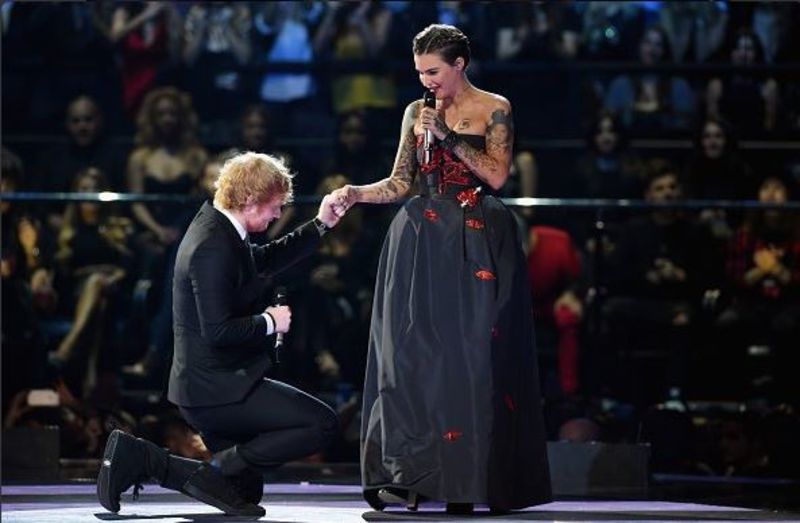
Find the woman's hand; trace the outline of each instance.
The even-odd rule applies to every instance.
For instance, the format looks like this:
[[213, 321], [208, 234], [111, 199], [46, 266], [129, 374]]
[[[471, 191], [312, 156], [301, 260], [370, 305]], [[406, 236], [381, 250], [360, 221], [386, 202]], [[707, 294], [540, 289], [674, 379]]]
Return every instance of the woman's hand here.
[[334, 211], [340, 217], [344, 215], [358, 200], [358, 191], [353, 185], [346, 185], [331, 192], [329, 196], [331, 197]]
[[420, 121], [423, 131], [428, 130], [432, 131], [436, 138], [440, 140], [444, 138], [450, 131], [449, 127], [447, 126], [441, 113], [434, 108], [425, 106], [420, 114]]

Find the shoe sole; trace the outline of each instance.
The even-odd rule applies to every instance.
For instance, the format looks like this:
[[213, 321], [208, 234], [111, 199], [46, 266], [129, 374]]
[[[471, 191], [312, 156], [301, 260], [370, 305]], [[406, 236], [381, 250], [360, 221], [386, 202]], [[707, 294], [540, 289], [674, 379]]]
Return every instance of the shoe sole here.
[[258, 513], [252, 512], [254, 513], [243, 512], [227, 504], [222, 502], [218, 499], [208, 495], [203, 491], [192, 485], [185, 485], [183, 488], [184, 492], [194, 498], [202, 502], [215, 507], [222, 511], [226, 514], [235, 516], [259, 518], [265, 515], [266, 511], [257, 505], [256, 506], [261, 509]]
[[107, 441], [97, 481], [97, 494], [100, 504], [109, 511], [115, 513], [119, 512], [120, 508], [119, 500], [112, 500], [109, 495], [110, 491], [110, 467], [114, 460], [114, 456], [119, 438], [120, 431], [114, 430], [109, 437]]

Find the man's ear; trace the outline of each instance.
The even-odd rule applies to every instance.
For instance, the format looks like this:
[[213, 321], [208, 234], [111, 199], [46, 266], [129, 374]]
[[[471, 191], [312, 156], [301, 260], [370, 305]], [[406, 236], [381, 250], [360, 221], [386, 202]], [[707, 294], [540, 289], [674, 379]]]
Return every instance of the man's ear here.
[[248, 195], [242, 208], [243, 213], [244, 212], [252, 212], [253, 206], [254, 208], [255, 199], [252, 195]]

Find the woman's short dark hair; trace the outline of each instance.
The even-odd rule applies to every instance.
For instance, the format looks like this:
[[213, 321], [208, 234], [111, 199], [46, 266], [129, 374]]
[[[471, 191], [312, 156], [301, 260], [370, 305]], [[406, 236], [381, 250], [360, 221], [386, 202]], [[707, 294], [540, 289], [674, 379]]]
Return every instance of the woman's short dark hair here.
[[419, 55], [431, 53], [438, 53], [449, 65], [454, 65], [457, 58], [462, 57], [465, 62], [465, 67], [469, 64], [471, 55], [469, 41], [466, 35], [460, 30], [454, 26], [443, 24], [432, 24], [421, 31], [413, 38], [413, 51], [415, 55]]

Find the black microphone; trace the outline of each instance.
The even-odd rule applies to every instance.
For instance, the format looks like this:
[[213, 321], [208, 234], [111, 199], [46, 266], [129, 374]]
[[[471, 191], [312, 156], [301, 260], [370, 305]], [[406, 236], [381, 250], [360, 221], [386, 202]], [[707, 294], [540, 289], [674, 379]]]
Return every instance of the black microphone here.
[[[431, 162], [433, 150], [434, 140], [433, 132], [430, 130], [425, 130], [424, 139], [424, 163], [428, 164]], [[424, 92], [423, 98], [424, 106], [436, 109], [436, 101], [434, 91], [428, 90]]]
[[[283, 306], [287, 304], [287, 291], [285, 286], [277, 286], [275, 293], [275, 306]], [[276, 335], [276, 339], [274, 349], [274, 360], [276, 364], [281, 362], [279, 357], [280, 351], [284, 343], [284, 333], [279, 331]], [[276, 319], [275, 329], [277, 329], [277, 321]]]

